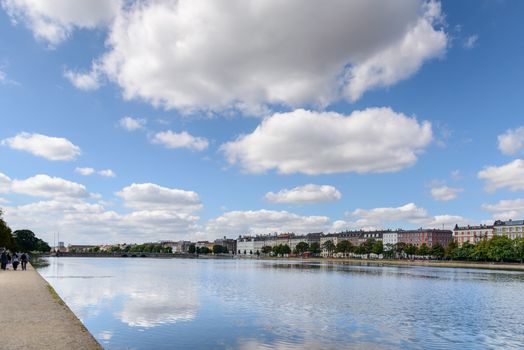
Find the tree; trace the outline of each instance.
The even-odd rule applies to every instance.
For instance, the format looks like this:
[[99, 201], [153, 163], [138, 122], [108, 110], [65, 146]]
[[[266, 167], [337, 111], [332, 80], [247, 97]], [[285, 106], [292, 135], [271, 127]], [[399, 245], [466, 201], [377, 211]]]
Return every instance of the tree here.
[[474, 248], [472, 256], [474, 258], [472, 259], [486, 261], [489, 259], [489, 254], [490, 242], [487, 240], [482, 240], [476, 244]]
[[13, 232], [13, 237], [17, 246], [18, 249], [22, 251], [31, 251], [35, 250], [38, 242], [38, 239], [32, 231], [28, 230], [17, 230]]
[[286, 244], [282, 246], [281, 253], [282, 255], [286, 255], [291, 253], [291, 251], [290, 247]]
[[448, 259], [452, 259], [453, 257], [453, 252], [458, 246], [458, 244], [454, 241], [450, 241], [444, 250], [444, 257]]
[[405, 253], [405, 251], [407, 244], [404, 242], [398, 242], [394, 245], [394, 249], [396, 253], [400, 254]]
[[430, 254], [434, 257], [441, 259], [444, 255], [444, 247], [439, 243], [435, 243], [431, 248]]
[[226, 252], [227, 252], [227, 248], [226, 248], [221, 245], [214, 245], [212, 250], [213, 252], [213, 254], [219, 254], [224, 253], [224, 249], [225, 251]]
[[468, 260], [473, 259], [474, 255], [475, 247], [474, 245], [468, 242], [464, 242], [460, 247], [457, 247], [451, 252], [453, 259], [460, 260]]
[[523, 263], [524, 257], [524, 238], [520, 237], [521, 238], [516, 238], [514, 241], [514, 248], [515, 258], [521, 262], [519, 263]]
[[427, 243], [423, 243], [418, 249], [418, 255], [425, 256], [429, 255], [430, 253], [430, 248], [425, 244]]
[[2, 214], [3, 214], [2, 210], [0, 208], [0, 248], [6, 248], [12, 251], [14, 251], [16, 246], [15, 241], [12, 235], [12, 231], [11, 230], [7, 224], [2, 218]]
[[368, 238], [367, 240], [360, 245], [360, 254], [368, 254], [372, 253], [374, 244], [375, 244], [376, 240], [372, 238]]
[[332, 253], [336, 248], [335, 244], [330, 240], [328, 240], [323, 243], [323, 249], [325, 249], [328, 253], [328, 255], [331, 255]]
[[497, 261], [505, 261], [513, 259], [515, 257], [513, 243], [511, 239], [505, 236], [494, 236], [489, 243], [489, 248], [488, 257], [493, 260]]
[[309, 247], [308, 251], [312, 254], [319, 254], [321, 250], [320, 248], [320, 244], [316, 242], [313, 242]]
[[375, 241], [371, 249], [372, 253], [379, 255], [383, 253], [384, 252], [383, 243], [382, 241], [378, 240], [376, 241]]
[[196, 253], [196, 248], [195, 244], [190, 244], [188, 250], [188, 252], [192, 254]]
[[272, 247], [270, 246], [263, 246], [262, 249], [262, 253], [266, 254], [270, 254], [272, 250]]
[[298, 254], [302, 254], [308, 250], [309, 246], [309, 244], [305, 242], [300, 242], [296, 245], [295, 249]]
[[406, 254], [410, 256], [415, 255], [417, 251], [417, 247], [415, 245], [411, 244], [407, 244], [404, 251], [405, 251]]
[[347, 253], [352, 252], [354, 247], [352, 243], [347, 240], [343, 240], [339, 242], [338, 242], [336, 246], [335, 251], [338, 253]]

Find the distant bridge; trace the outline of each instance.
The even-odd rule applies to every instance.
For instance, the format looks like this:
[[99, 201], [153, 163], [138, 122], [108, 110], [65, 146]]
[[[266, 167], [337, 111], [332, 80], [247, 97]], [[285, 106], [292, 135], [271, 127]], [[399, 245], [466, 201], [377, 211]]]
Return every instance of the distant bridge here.
[[134, 258], [138, 257], [153, 258], [196, 258], [197, 256], [193, 254], [183, 253], [161, 253], [139, 252], [96, 252], [98, 253], [90, 252], [63, 252], [57, 254], [55, 253], [50, 254], [50, 256], [69, 257], [127, 257]]

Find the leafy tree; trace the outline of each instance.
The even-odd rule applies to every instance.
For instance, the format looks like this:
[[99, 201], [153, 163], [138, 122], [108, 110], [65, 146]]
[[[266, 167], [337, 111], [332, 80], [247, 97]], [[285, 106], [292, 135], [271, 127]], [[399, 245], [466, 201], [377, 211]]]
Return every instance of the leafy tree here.
[[212, 250], [213, 252], [213, 254], [220, 254], [226, 252], [227, 254], [227, 248], [226, 248], [221, 245], [214, 245]]
[[188, 252], [192, 254], [196, 253], [196, 248], [195, 244], [190, 244], [188, 248]]
[[372, 253], [379, 255], [383, 253], [384, 251], [383, 242], [379, 240], [378, 240], [376, 241], [375, 241], [371, 249]]
[[352, 243], [350, 241], [346, 240], [341, 240], [343, 241], [338, 242], [336, 246], [335, 251], [338, 253], [348, 253], [353, 251], [354, 247]]
[[422, 256], [426, 256], [430, 254], [430, 248], [425, 244], [427, 243], [423, 243], [418, 249], [417, 253]]
[[270, 254], [272, 250], [272, 247], [270, 246], [263, 246], [262, 249], [262, 253], [266, 254]]
[[323, 243], [323, 247], [328, 253], [328, 255], [331, 255], [332, 253], [336, 248], [336, 247], [332, 240], [328, 240]]
[[411, 244], [407, 244], [404, 251], [407, 255], [411, 256], [415, 255], [417, 251], [417, 247], [415, 245]]
[[12, 231], [11, 230], [7, 224], [2, 218], [2, 214], [3, 214], [2, 210], [0, 208], [0, 248], [4, 247], [10, 250], [15, 250], [16, 243], [12, 235]]
[[444, 250], [444, 257], [448, 259], [452, 259], [453, 257], [453, 252], [458, 246], [458, 244], [454, 241], [452, 241], [448, 243]]
[[515, 258], [521, 262], [522, 263], [523, 263], [524, 257], [524, 238], [520, 237], [522, 238], [516, 238], [514, 241], [514, 250]]
[[488, 261], [489, 257], [490, 241], [486, 240], [482, 240], [476, 244], [473, 251], [472, 258], [476, 260]]
[[395, 244], [394, 247], [395, 252], [399, 254], [405, 253], [405, 251], [407, 244], [404, 242], [399, 242]]
[[430, 255], [439, 259], [441, 259], [444, 255], [444, 248], [440, 243], [436, 243], [434, 244], [433, 244], [430, 251]]
[[368, 238], [367, 240], [360, 245], [360, 254], [369, 254], [373, 252], [373, 248], [376, 242], [376, 240], [372, 238]]
[[309, 246], [309, 244], [305, 242], [300, 242], [296, 245], [295, 249], [298, 254], [302, 254], [308, 250]]
[[22, 251], [33, 251], [35, 250], [38, 243], [38, 239], [32, 231], [28, 230], [17, 230], [13, 232], [13, 237], [14, 239], [18, 249]]
[[510, 260], [514, 258], [514, 254], [513, 243], [511, 239], [505, 236], [494, 236], [489, 243], [489, 250], [488, 257], [493, 260], [497, 261], [506, 261]]
[[286, 244], [285, 243], [282, 247], [281, 253], [284, 255], [292, 253], [291, 252], [291, 251], [290, 247]]
[[291, 253], [291, 249], [290, 248], [287, 244], [285, 245], [280, 244], [278, 245], [273, 247], [272, 250], [274, 254], [278, 256], [279, 255], [283, 256], [283, 255]]
[[320, 248], [320, 244], [316, 242], [313, 242], [309, 247], [308, 251], [312, 254], [319, 254], [321, 250]]

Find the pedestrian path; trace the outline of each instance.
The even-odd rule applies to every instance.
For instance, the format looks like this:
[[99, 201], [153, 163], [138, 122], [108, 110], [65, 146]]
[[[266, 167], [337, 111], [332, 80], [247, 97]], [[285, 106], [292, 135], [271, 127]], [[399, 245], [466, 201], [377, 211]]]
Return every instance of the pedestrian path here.
[[76, 349], [89, 350], [102, 348], [93, 337], [85, 328], [79, 320], [63, 302], [49, 285], [29, 263], [26, 271], [0, 270], [0, 348], [9, 350], [22, 349], [26, 350], [35, 349], [72, 350]]

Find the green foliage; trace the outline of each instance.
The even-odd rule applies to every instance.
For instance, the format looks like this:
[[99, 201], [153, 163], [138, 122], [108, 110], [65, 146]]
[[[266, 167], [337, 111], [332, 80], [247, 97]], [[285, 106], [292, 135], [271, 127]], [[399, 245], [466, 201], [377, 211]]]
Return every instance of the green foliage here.
[[316, 242], [312, 242], [308, 249], [308, 251], [312, 254], [319, 254], [321, 250], [320, 248], [320, 244]]
[[423, 243], [418, 249], [417, 251], [418, 255], [425, 256], [430, 255], [430, 248], [425, 244], [427, 243]]
[[444, 256], [444, 248], [440, 243], [436, 243], [431, 247], [430, 254], [430, 255], [439, 259], [443, 258]]
[[514, 250], [515, 258], [521, 262], [521, 264], [524, 260], [524, 238], [516, 238], [514, 241]]
[[270, 246], [263, 246], [262, 249], [262, 253], [266, 254], [270, 254], [272, 251], [272, 247]]
[[454, 258], [453, 257], [453, 252], [458, 246], [458, 244], [454, 241], [452, 241], [445, 247], [444, 252], [444, 257], [448, 259]]
[[514, 258], [514, 254], [513, 243], [511, 239], [505, 236], [495, 236], [489, 241], [489, 246], [488, 257], [492, 260], [497, 261], [508, 261]]
[[295, 249], [298, 254], [302, 254], [308, 251], [309, 245], [308, 243], [304, 242], [300, 242], [296, 245]]
[[354, 247], [352, 243], [350, 241], [346, 240], [341, 240], [343, 241], [338, 242], [336, 246], [335, 251], [338, 253], [349, 253], [353, 251]]
[[278, 245], [273, 247], [272, 250], [275, 255], [281, 255], [281, 256], [292, 253], [290, 247], [286, 244], [284, 245], [280, 244]]
[[229, 252], [227, 248], [221, 245], [214, 245], [213, 248], [213, 254], [228, 254]]
[[378, 255], [382, 254], [384, 251], [383, 242], [379, 240], [378, 240], [376, 241], [375, 241], [372, 247], [371, 252]]
[[188, 250], [188, 252], [192, 254], [196, 253], [196, 248], [195, 244], [190, 244]]
[[415, 245], [411, 244], [407, 244], [404, 250], [405, 253], [410, 256], [415, 255], [417, 252], [417, 247]]
[[336, 247], [332, 240], [328, 240], [323, 243], [323, 248], [331, 255], [334, 250], [335, 252]]
[[14, 250], [15, 246], [16, 246], [15, 241], [12, 235], [12, 231], [11, 230], [7, 224], [2, 218], [2, 214], [3, 214], [2, 210], [0, 208], [0, 248], [6, 248], [10, 250]]

